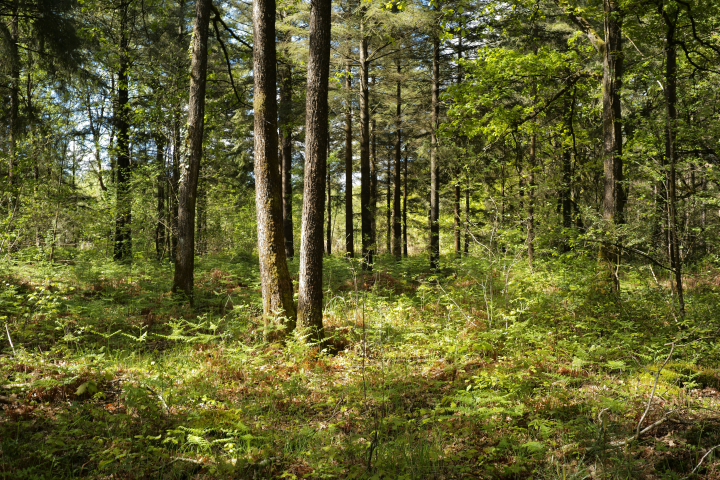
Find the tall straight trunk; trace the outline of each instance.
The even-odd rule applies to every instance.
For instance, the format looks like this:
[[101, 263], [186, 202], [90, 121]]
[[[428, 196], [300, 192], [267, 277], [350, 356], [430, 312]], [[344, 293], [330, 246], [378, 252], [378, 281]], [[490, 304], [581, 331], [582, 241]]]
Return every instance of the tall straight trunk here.
[[372, 240], [372, 222], [374, 214], [372, 210], [370, 188], [370, 159], [369, 124], [370, 119], [369, 110], [368, 61], [368, 40], [365, 34], [363, 21], [360, 28], [361, 32], [360, 53], [360, 156], [361, 178], [361, 237], [363, 268], [367, 270], [372, 270], [374, 247]]
[[127, 262], [132, 260], [131, 213], [130, 178], [129, 124], [130, 112], [128, 88], [129, 78], [128, 71], [130, 67], [129, 60], [129, 46], [127, 28], [127, 5], [123, 8], [121, 24], [120, 61], [118, 73], [118, 88], [116, 117], [117, 133], [117, 156], [116, 211], [114, 257], [115, 261]]
[[[378, 189], [378, 170], [376, 136], [376, 120], [374, 115], [371, 115], [370, 126], [370, 199], [369, 201], [372, 214], [371, 217], [371, 245], [375, 248], [378, 243], [377, 224], [377, 211]], [[375, 86], [375, 78], [371, 78], [371, 84]]]
[[[455, 256], [460, 257], [462, 253], [461, 246], [461, 210], [460, 206], [461, 196], [461, 180], [460, 176], [461, 170], [458, 165], [455, 169], [454, 175], [455, 179], [454, 196], [454, 224]], [[457, 55], [458, 59], [457, 68], [457, 83], [459, 86], [462, 82], [463, 76], [463, 70], [461, 65], [463, 44], [462, 29], [458, 38], [458, 46]]]
[[188, 109], [187, 132], [185, 143], [187, 147], [186, 157], [181, 166], [182, 172], [178, 195], [178, 247], [176, 253], [172, 292], [182, 291], [192, 302], [193, 292], [195, 250], [195, 231], [197, 190], [202, 152], [204, 126], [208, 30], [212, 0], [197, 0], [191, 49], [192, 53]]
[[674, 274], [674, 288], [677, 296], [680, 316], [684, 316], [685, 312], [682, 277], [682, 266], [677, 228], [676, 168], [677, 156], [675, 142], [675, 131], [677, 120], [677, 55], [675, 42], [677, 13], [672, 14], [668, 8], [660, 8], [666, 25], [666, 33], [665, 44], [666, 56], [665, 89], [667, 114], [666, 137], [666, 156], [668, 164], [667, 180], [668, 190], [668, 228], [670, 252], [670, 264]]
[[455, 181], [454, 192], [454, 251], [456, 257], [460, 257], [462, 253], [461, 246], [461, 215], [460, 202], [461, 200], [460, 169], [456, 168], [454, 172]]
[[439, 266], [440, 247], [439, 242], [439, 170], [437, 154], [437, 131], [439, 119], [439, 91], [440, 87], [439, 68], [439, 61], [440, 41], [438, 36], [434, 33], [433, 42], [432, 83], [432, 100], [431, 108], [432, 112], [430, 162], [430, 171], [431, 175], [430, 184], [430, 267], [436, 270]]
[[290, 64], [284, 64], [278, 69], [280, 74], [279, 111], [279, 131], [281, 152], [280, 169], [282, 173], [283, 226], [286, 257], [290, 258], [294, 257], [294, 246], [292, 208], [292, 179], [291, 175], [292, 163], [292, 128], [291, 124], [292, 118], [292, 70]]
[[323, 306], [323, 292], [322, 288], [323, 270], [323, 227], [328, 144], [328, 89], [330, 54], [331, 20], [331, 0], [316, 0], [311, 11], [310, 20], [309, 58], [307, 72], [305, 174], [303, 200], [299, 287], [298, 318], [300, 326], [311, 329], [311, 338], [317, 342], [324, 338], [322, 318]]
[[[326, 230], [326, 252], [328, 256], [332, 254], [332, 212], [331, 199], [332, 183], [331, 170], [328, 164], [326, 169], [327, 171], [326, 189], [327, 193], [327, 207]], [[330, 159], [330, 147], [331, 143], [330, 141], [329, 126], [328, 128], [328, 141], [327, 158]]]
[[283, 235], [282, 192], [279, 170], [277, 137], [276, 62], [275, 31], [275, 19], [276, 7], [275, 0], [253, 0], [253, 9], [254, 137], [254, 170], [256, 193], [257, 234], [266, 335], [270, 341], [282, 337], [294, 328], [296, 319], [296, 309], [294, 304], [292, 283], [288, 269]]
[[463, 251], [465, 256], [469, 255], [470, 233], [470, 177], [468, 172], [466, 181], [465, 196], [465, 210], [464, 241], [464, 247]]
[[353, 218], [353, 185], [352, 126], [352, 109], [350, 95], [352, 87], [352, 82], [350, 62], [346, 63], [345, 87], [347, 97], [345, 113], [345, 124], [344, 128], [345, 140], [345, 221], [345, 235], [346, 255], [349, 257], [354, 257], [354, 238], [353, 231], [354, 227]]
[[403, 227], [403, 256], [408, 258], [408, 249], [407, 226], [407, 208], [408, 186], [407, 182], [408, 172], [408, 146], [407, 142], [405, 146], [404, 165], [404, 174], [403, 197], [402, 217]]
[[[18, 136], [20, 131], [19, 126], [19, 99], [20, 77], [20, 62], [18, 49], [19, 39], [19, 0], [14, 0], [12, 6], [12, 11], [10, 25], [10, 42], [9, 49], [10, 53], [9, 57], [10, 69], [10, 107], [9, 130], [9, 149], [7, 182], [11, 187], [16, 183], [17, 145]], [[13, 192], [10, 198], [10, 212], [14, 208], [14, 204], [17, 200]]]
[[393, 183], [392, 164], [390, 158], [388, 158], [386, 176], [386, 206], [385, 210], [386, 216], [386, 251], [389, 255], [392, 251], [392, 213], [391, 204]]
[[[527, 249], [529, 266], [532, 267], [534, 260], [534, 250], [535, 228], [534, 216], [535, 196], [535, 179], [536, 161], [537, 139], [537, 135], [534, 131], [531, 135], [529, 155], [528, 166], [528, 177], [527, 204], [528, 202], [527, 211], [528, 218], [527, 223]], [[537, 87], [534, 83], [532, 87], [533, 95], [534, 100], [537, 94]]]
[[[402, 254], [401, 245], [401, 237], [402, 233], [401, 222], [401, 176], [402, 154], [401, 150], [402, 134], [401, 125], [402, 127], [401, 107], [402, 103], [401, 92], [401, 82], [398, 77], [396, 84], [396, 107], [395, 130], [395, 154], [394, 165], [393, 188], [393, 203], [392, 214], [393, 234], [392, 253], [396, 258], [400, 258]], [[401, 72], [401, 65], [399, 59], [397, 62], [397, 72], [399, 76]]]
[[171, 206], [170, 210], [171, 240], [171, 260], [174, 262], [178, 249], [178, 194], [180, 182], [181, 149], [180, 147], [181, 141], [180, 120], [180, 108], [178, 107], [175, 112], [174, 125], [174, 141], [172, 163], [172, 176], [170, 182], [169, 196]]
[[162, 133], [158, 133], [155, 140], [156, 146], [156, 167], [158, 171], [156, 178], [157, 184], [157, 221], [155, 233], [156, 259], [161, 260], [165, 252], [165, 198], [166, 194], [165, 189], [166, 182], [165, 167], [165, 140]]
[[[624, 223], [624, 215], [625, 195], [622, 184], [623, 178], [622, 152], [621, 107], [620, 94], [624, 69], [622, 42], [622, 15], [617, 0], [604, 0], [604, 17], [605, 47], [603, 51], [603, 77], [602, 81], [604, 156], [604, 181], [603, 216], [608, 225], [618, 225]], [[608, 246], [602, 249], [603, 258], [611, 271], [614, 287], [617, 292], [620, 286], [615, 271], [620, 259], [620, 253], [616, 247]]]
[[[561, 252], [565, 252], [569, 251], [569, 245], [567, 241], [568, 232], [572, 225], [572, 214], [571, 191], [572, 187], [571, 170], [572, 147], [564, 140], [562, 152], [562, 175], [560, 192], [562, 215], [562, 226], [564, 230], [562, 237]], [[565, 127], [568, 132], [572, 132], [573, 113], [573, 109], [571, 104], [566, 103], [565, 108]]]

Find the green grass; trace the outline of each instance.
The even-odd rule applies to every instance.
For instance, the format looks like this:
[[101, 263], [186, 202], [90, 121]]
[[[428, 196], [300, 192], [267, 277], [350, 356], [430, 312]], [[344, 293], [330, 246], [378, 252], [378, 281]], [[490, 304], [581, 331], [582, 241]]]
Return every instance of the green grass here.
[[[171, 265], [147, 262], [121, 266], [78, 253], [72, 263], [54, 264], [18, 260], [1, 264], [0, 317], [4, 323], [0, 369], [3, 403], [0, 418], [0, 478], [412, 478], [649, 478], [683, 478], [693, 470], [708, 449], [719, 444], [720, 360], [716, 335], [720, 320], [720, 291], [710, 264], [694, 275], [687, 296], [688, 312], [684, 320], [672, 314], [672, 298], [647, 269], [628, 266], [623, 272], [622, 297], [614, 298], [595, 263], [579, 255], [539, 261], [533, 270], [508, 255], [447, 261], [440, 273], [427, 272], [427, 258], [417, 257], [398, 262], [381, 256], [373, 274], [364, 274], [346, 258], [326, 259], [325, 323], [331, 340], [326, 346], [308, 345], [298, 331], [282, 345], [263, 342], [259, 277], [253, 256], [203, 258], [198, 264], [195, 310], [170, 297]], [[678, 345], [662, 370], [643, 427], [669, 417], [639, 439], [617, 445], [634, 434], [672, 341]], [[698, 475], [713, 479], [720, 465], [711, 453], [697, 470]]]

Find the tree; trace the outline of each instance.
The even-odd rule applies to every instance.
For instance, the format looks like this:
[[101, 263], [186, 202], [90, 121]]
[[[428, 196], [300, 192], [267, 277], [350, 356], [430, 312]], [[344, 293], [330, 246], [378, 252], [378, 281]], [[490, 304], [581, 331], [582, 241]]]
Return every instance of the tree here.
[[307, 80], [304, 199], [303, 203], [298, 310], [298, 322], [303, 327], [310, 328], [313, 340], [318, 341], [324, 338], [322, 319], [323, 307], [322, 276], [323, 262], [323, 229], [328, 143], [328, 85], [330, 57], [331, 11], [331, 0], [314, 0], [311, 6], [309, 54]]
[[[275, 25], [276, 6], [274, 0], [254, 0], [253, 13], [254, 143], [254, 164], [258, 245], [266, 335], [270, 339], [279, 338], [294, 328], [296, 319], [292, 282], [288, 270], [284, 244], [281, 188], [278, 157], [277, 131], [276, 68]], [[273, 318], [278, 322], [273, 324]]]
[[182, 290], [187, 297], [192, 300], [195, 250], [195, 219], [198, 181], [202, 153], [205, 107], [206, 74], [207, 70], [208, 33], [211, 7], [211, 0], [197, 0], [193, 33], [190, 90], [189, 96], [186, 146], [187, 150], [186, 159], [183, 163], [178, 199], [178, 246], [175, 258], [175, 268], [173, 284], [173, 291]]

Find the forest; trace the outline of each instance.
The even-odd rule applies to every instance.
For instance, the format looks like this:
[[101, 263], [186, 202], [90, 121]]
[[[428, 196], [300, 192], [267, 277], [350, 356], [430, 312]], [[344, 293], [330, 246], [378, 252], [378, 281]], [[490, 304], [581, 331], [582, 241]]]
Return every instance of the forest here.
[[0, 479], [718, 479], [720, 474], [720, 2], [705, 0], [0, 0]]

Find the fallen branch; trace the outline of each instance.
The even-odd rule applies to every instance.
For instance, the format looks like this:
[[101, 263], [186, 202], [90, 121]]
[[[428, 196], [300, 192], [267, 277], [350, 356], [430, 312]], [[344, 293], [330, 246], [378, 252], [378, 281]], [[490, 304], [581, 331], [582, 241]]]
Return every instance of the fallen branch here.
[[706, 457], [715, 450], [720, 447], [720, 444], [713, 447], [706, 452], [695, 467], [688, 476], [684, 477], [683, 480], [687, 479], [694, 475], [698, 469], [702, 464]]

